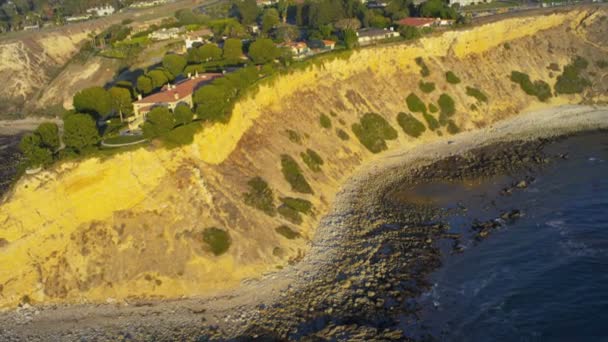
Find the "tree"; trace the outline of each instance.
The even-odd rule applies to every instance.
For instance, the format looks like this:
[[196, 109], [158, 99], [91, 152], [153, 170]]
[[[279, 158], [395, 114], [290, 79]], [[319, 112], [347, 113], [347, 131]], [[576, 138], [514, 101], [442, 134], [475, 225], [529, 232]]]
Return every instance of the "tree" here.
[[287, 17], [289, 8], [294, 4], [291, 0], [279, 0], [277, 4], [277, 8], [281, 18], [282, 23], [286, 23], [287, 21]]
[[225, 116], [225, 111], [227, 108], [228, 102], [230, 98], [226, 87], [213, 84], [204, 86], [197, 90], [195, 94], [195, 101], [197, 104], [197, 116], [201, 119], [211, 121], [223, 121]]
[[255, 64], [264, 64], [272, 61], [280, 55], [279, 49], [277, 48], [272, 40], [263, 38], [264, 39], [259, 39], [252, 43], [249, 49], [249, 55]]
[[151, 93], [154, 88], [153, 83], [151, 78], [146, 75], [142, 75], [137, 78], [137, 87], [138, 91], [144, 94], [148, 94]]
[[408, 40], [413, 39], [420, 38], [421, 34], [418, 28], [411, 26], [401, 26], [399, 29], [399, 34], [400, 32], [401, 36]]
[[340, 30], [344, 31], [348, 29], [353, 30], [358, 30], [361, 26], [361, 22], [356, 18], [345, 18], [347, 19], [342, 19], [335, 23], [335, 27]]
[[21, 140], [19, 146], [20, 151], [22, 152], [25, 159], [25, 164], [29, 167], [37, 167], [49, 164], [52, 160], [52, 153], [49, 149], [41, 147], [42, 142], [39, 135], [35, 133], [31, 133], [24, 136]]
[[347, 49], [351, 49], [355, 48], [358, 44], [358, 37], [355, 31], [351, 29], [348, 29], [344, 31], [344, 43]]
[[455, 9], [448, 6], [448, 4], [442, 0], [429, 0], [420, 5], [420, 15], [423, 17], [439, 17], [443, 19], [457, 19], [458, 15]]
[[186, 58], [180, 55], [174, 54], [168, 54], [163, 57], [162, 64], [165, 70], [167, 70], [174, 77], [181, 75], [183, 71], [187, 64]]
[[198, 50], [198, 54], [202, 62], [206, 62], [216, 60], [220, 60], [222, 56], [222, 50], [215, 44], [209, 43], [211, 44], [206, 44], [199, 47]]
[[174, 110], [175, 124], [178, 125], [185, 125], [191, 123], [193, 119], [193, 113], [191, 109], [187, 104], [182, 103], [178, 105], [177, 105], [175, 109]]
[[110, 94], [112, 99], [112, 106], [114, 111], [118, 113], [122, 123], [125, 116], [129, 116], [133, 113], [132, 102], [131, 94], [129, 90], [125, 88], [115, 86], [109, 89]]
[[283, 24], [277, 27], [275, 35], [278, 40], [285, 42], [289, 42], [297, 40], [300, 35], [300, 33], [299, 29], [295, 26], [293, 25]]
[[251, 24], [255, 22], [258, 16], [259, 11], [256, 0], [241, 0], [236, 2], [233, 6], [232, 12], [240, 21], [243, 25], [247, 25]]
[[156, 69], [149, 72], [148, 75], [152, 81], [152, 85], [154, 89], [159, 88], [168, 83], [169, 82], [169, 78], [167, 76], [164, 71]]
[[278, 11], [274, 8], [269, 8], [264, 11], [262, 18], [262, 31], [267, 34], [280, 23], [279, 15]]
[[40, 146], [48, 149], [52, 152], [56, 151], [60, 147], [60, 143], [59, 130], [57, 124], [49, 122], [46, 122], [39, 125], [39, 127], [35, 130], [34, 134], [38, 135], [40, 138]]
[[229, 63], [237, 63], [240, 59], [242, 55], [242, 43], [240, 39], [229, 38], [224, 42], [223, 51], [223, 58]]
[[99, 142], [99, 134], [94, 120], [89, 115], [78, 113], [67, 116], [64, 120], [64, 134], [63, 139], [66, 146], [78, 153], [81, 153], [87, 149], [95, 145]]
[[90, 87], [78, 92], [73, 99], [73, 105], [76, 111], [93, 115], [95, 117], [103, 117], [109, 114], [112, 108], [111, 98], [109, 93], [103, 87]]
[[166, 134], [171, 131], [175, 125], [175, 120], [169, 109], [163, 106], [159, 106], [152, 109], [147, 115], [147, 119], [143, 126], [143, 133], [146, 138], [152, 138], [162, 136]]

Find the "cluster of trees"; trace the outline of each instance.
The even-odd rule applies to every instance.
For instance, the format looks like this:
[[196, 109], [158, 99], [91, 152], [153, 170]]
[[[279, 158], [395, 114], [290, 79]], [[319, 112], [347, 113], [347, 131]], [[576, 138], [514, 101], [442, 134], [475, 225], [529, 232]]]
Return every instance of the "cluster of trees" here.
[[144, 137], [150, 139], [165, 136], [175, 128], [181, 126], [189, 124], [193, 121], [194, 115], [190, 107], [185, 104], [179, 104], [172, 112], [166, 107], [155, 107], [148, 113], [147, 120], [144, 124], [143, 129]]

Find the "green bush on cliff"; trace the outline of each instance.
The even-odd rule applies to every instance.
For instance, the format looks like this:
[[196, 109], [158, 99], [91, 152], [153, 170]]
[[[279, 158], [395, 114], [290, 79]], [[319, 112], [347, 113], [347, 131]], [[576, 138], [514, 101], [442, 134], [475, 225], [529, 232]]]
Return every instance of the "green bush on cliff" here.
[[323, 159], [313, 150], [309, 149], [307, 149], [305, 153], [303, 151], [301, 154], [301, 158], [311, 171], [315, 172], [319, 172], [321, 171], [321, 167], [324, 163]]
[[511, 76], [511, 81], [518, 83], [523, 91], [527, 94], [532, 96], [536, 96], [540, 101], [545, 101], [551, 97], [551, 88], [545, 81], [539, 80], [532, 82], [527, 74], [520, 72], [516, 71], [512, 71]]
[[432, 103], [429, 103], [428, 108], [430, 113], [436, 113], [440, 110]]
[[289, 155], [283, 154], [281, 157], [282, 172], [284, 177], [291, 186], [292, 190], [297, 192], [304, 193], [308, 193], [312, 194], [313, 191], [309, 184], [306, 180], [299, 166], [295, 160]]
[[336, 132], [337, 135], [341, 140], [346, 141], [350, 139], [349, 135], [342, 129], [337, 127]]
[[588, 62], [584, 58], [576, 57], [571, 63], [563, 68], [563, 73], [557, 77], [557, 81], [554, 87], [556, 92], [560, 94], [575, 94], [580, 93], [587, 87], [591, 85], [591, 82], [581, 76], [581, 72], [588, 66]]
[[301, 224], [303, 220], [301, 214], [296, 210], [286, 205], [281, 205], [277, 210], [280, 215], [284, 218], [290, 222], [294, 224], [299, 225]]
[[486, 95], [480, 90], [476, 88], [467, 86], [466, 89], [466, 93], [467, 95], [475, 98], [480, 102], [488, 102], [488, 100], [487, 95]]
[[372, 153], [378, 153], [387, 149], [386, 140], [393, 140], [397, 138], [398, 134], [396, 130], [381, 116], [375, 113], [367, 113], [360, 119], [360, 123], [354, 124], [352, 126], [352, 131], [361, 143]]
[[456, 134], [460, 132], [460, 128], [457, 126], [453, 120], [449, 120], [447, 124], [447, 129], [448, 133], [453, 134], [451, 135]]
[[457, 84], [461, 82], [460, 78], [455, 75], [452, 71], [447, 71], [445, 75], [446, 81], [451, 84]]
[[287, 136], [290, 141], [299, 145], [301, 145], [301, 138], [298, 132], [295, 131], [290, 129], [287, 129], [286, 132]]
[[274, 229], [280, 235], [290, 240], [296, 239], [301, 237], [300, 233], [295, 231], [288, 226], [286, 225], [282, 225]]
[[433, 115], [426, 113], [422, 113], [423, 117], [427, 123], [428, 126], [431, 131], [435, 131], [436, 129], [440, 128], [439, 122], [437, 120]]
[[419, 83], [419, 87], [422, 92], [426, 93], [430, 93], [434, 91], [436, 87], [435, 88], [435, 83], [431, 82], [425, 82], [421, 80]]
[[423, 77], [426, 77], [430, 75], [430, 71], [429, 69], [422, 58], [423, 57], [417, 57], [415, 60], [416, 64], [421, 68], [420, 72]]
[[225, 253], [229, 248], [231, 244], [230, 234], [226, 231], [215, 227], [206, 228], [201, 235], [203, 240], [214, 255], [218, 256]]
[[313, 207], [311, 202], [307, 200], [298, 198], [288, 197], [283, 197], [279, 199], [282, 201], [283, 205], [285, 205], [303, 214], [308, 215], [312, 213], [312, 211]]
[[320, 123], [321, 127], [328, 129], [332, 127], [332, 125], [330, 117], [324, 114], [321, 114], [320, 117]]
[[608, 61], [606, 60], [598, 60], [597, 62], [596, 60], [596, 65], [598, 68], [603, 69], [608, 68]]
[[165, 134], [162, 139], [167, 147], [172, 148], [183, 146], [191, 144], [194, 140], [194, 136], [200, 127], [200, 122], [194, 122], [189, 124], [183, 125], [176, 128]]
[[445, 94], [441, 94], [439, 98], [438, 103], [440, 107], [440, 114], [446, 117], [449, 117], [455, 114], [455, 103], [453, 99], [447, 94], [443, 93]]
[[427, 111], [425, 103], [415, 94], [414, 93], [410, 93], [407, 97], [406, 99], [406, 103], [410, 111], [414, 112], [425, 113]]
[[252, 207], [262, 211], [271, 217], [276, 215], [274, 203], [274, 197], [273, 192], [266, 181], [260, 177], [253, 177], [248, 182], [249, 192], [243, 194], [245, 204]]
[[415, 138], [419, 137], [422, 133], [426, 131], [426, 126], [412, 115], [408, 113], [400, 112], [397, 117], [397, 121], [405, 133], [410, 136]]

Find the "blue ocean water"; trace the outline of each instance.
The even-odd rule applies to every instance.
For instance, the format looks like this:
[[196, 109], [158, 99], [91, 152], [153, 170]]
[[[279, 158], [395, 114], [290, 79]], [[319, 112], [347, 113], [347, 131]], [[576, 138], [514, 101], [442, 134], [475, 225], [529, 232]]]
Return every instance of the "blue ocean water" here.
[[547, 153], [567, 153], [568, 159], [555, 162], [535, 173], [535, 180], [525, 189], [517, 190], [510, 196], [495, 196], [496, 192], [505, 182], [505, 177], [498, 178], [477, 186], [452, 189], [454, 195], [439, 204], [449, 207], [456, 202], [468, 208], [466, 215], [449, 217], [449, 221], [454, 232], [464, 232], [469, 229], [472, 219], [493, 219], [502, 211], [516, 209], [523, 210], [523, 217], [499, 229], [481, 242], [471, 239], [464, 242], [464, 253], [452, 255], [446, 249], [442, 267], [431, 275], [433, 287], [418, 300], [422, 308], [418, 337], [428, 335], [439, 341], [608, 341], [608, 133], [595, 133], [575, 137], [556, 143], [547, 148]]

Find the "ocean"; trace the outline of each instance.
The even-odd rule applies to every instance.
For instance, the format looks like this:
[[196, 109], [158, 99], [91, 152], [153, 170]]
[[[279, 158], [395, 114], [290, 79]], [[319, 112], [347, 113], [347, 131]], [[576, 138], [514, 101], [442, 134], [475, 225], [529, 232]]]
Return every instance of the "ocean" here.
[[[442, 266], [430, 275], [432, 288], [416, 300], [422, 309], [416, 323], [409, 323], [402, 327], [409, 337], [445, 341], [608, 341], [608, 201], [608, 135], [604, 132], [576, 136], [549, 145], [545, 152], [563, 155], [563, 159], [549, 164], [531, 173], [495, 177], [475, 184], [456, 184], [427, 186], [417, 190], [421, 198], [432, 201], [443, 208], [466, 208], [466, 214], [447, 215], [451, 232], [470, 236], [461, 240], [462, 253], [453, 253], [447, 244], [442, 247]], [[470, 232], [475, 220], [501, 221], [501, 225], [485, 238], [477, 240]], [[528, 177], [527, 183], [507, 194], [496, 196], [510, 179], [518, 179]], [[506, 221], [498, 218], [500, 213], [521, 210], [517, 218]]]

